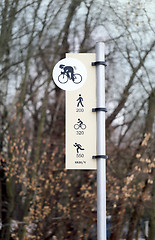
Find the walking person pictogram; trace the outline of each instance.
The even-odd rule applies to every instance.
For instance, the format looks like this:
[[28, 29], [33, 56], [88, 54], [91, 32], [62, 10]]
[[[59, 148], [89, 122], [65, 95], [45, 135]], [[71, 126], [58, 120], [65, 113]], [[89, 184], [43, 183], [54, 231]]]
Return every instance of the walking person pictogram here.
[[77, 155], [79, 152], [79, 150], [84, 150], [84, 148], [82, 148], [81, 144], [76, 143], [72, 146], [76, 147]]
[[80, 93], [79, 96], [77, 100], [76, 99], [77, 103], [77, 107], [79, 107], [81, 104], [81, 107], [84, 107], [83, 103], [83, 99]]

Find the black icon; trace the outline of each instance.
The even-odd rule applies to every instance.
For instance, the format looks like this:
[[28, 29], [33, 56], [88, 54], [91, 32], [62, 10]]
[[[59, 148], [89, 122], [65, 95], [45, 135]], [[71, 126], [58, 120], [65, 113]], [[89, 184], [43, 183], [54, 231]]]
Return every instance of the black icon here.
[[72, 80], [75, 84], [79, 84], [82, 80], [82, 76], [80, 74], [76, 73], [74, 73], [74, 68], [71, 66], [66, 66], [62, 64], [58, 67], [61, 68], [63, 70], [59, 76], [58, 77], [58, 81], [63, 84], [65, 84], [65, 83], [69, 81], [67, 80]]
[[74, 129], [77, 130], [80, 128], [83, 130], [86, 129], [86, 125], [78, 118], [78, 122], [74, 125]]
[[84, 148], [82, 148], [81, 144], [76, 143], [72, 146], [76, 147], [77, 155], [79, 152], [79, 150], [84, 150]]
[[79, 107], [81, 104], [81, 107], [84, 107], [83, 103], [83, 99], [80, 93], [79, 96], [77, 100], [76, 99], [77, 103], [77, 107]]

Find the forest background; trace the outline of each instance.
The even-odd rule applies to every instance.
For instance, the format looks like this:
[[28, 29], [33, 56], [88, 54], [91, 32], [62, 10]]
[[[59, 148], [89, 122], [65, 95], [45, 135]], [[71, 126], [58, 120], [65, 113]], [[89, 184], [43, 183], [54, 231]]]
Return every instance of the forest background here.
[[[123, 238], [129, 240], [138, 239], [139, 233], [143, 231], [144, 239], [155, 240], [155, 176], [154, 172], [155, 164], [154, 150], [155, 142], [155, 67], [154, 63], [155, 55], [155, 4], [153, 0], [132, 1], [106, 0], [0, 0], [0, 7], [0, 239], [4, 240], [15, 239], [38, 239], [47, 240], [51, 239], [88, 240], [96, 239], [96, 171], [65, 170], [64, 164], [65, 152], [64, 137], [65, 133], [64, 124], [64, 92], [56, 87], [52, 78], [52, 71], [55, 64], [64, 57], [66, 52], [83, 53], [94, 52], [96, 41], [104, 41], [106, 46], [106, 106], [108, 110], [106, 121], [107, 154], [109, 157], [107, 161], [107, 216], [109, 216], [110, 222], [108, 239], [115, 240]], [[149, 229], [148, 234], [145, 233], [143, 223], [145, 219], [149, 222]]]

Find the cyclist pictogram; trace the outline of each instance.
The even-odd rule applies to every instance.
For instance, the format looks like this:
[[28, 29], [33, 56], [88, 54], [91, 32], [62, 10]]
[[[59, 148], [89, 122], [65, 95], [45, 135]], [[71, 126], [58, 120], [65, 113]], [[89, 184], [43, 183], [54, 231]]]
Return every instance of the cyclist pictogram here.
[[78, 84], [82, 81], [82, 76], [78, 73], [74, 73], [74, 70], [75, 66], [74, 68], [71, 66], [66, 66], [63, 64], [62, 64], [58, 67], [64, 71], [61, 71], [61, 73], [58, 77], [58, 81], [63, 84], [67, 83], [70, 80], [74, 81], [73, 82], [73, 83]]
[[67, 58], [69, 57], [62, 59], [57, 63], [56, 64], [53, 69], [53, 79], [55, 84], [61, 89], [68, 91], [72, 91], [76, 90], [80, 88], [85, 84], [87, 77], [87, 70], [84, 64], [79, 60], [75, 58]]
[[82, 123], [84, 122], [82, 121], [78, 118], [78, 120], [76, 124], [74, 125], [74, 129], [77, 130], [81, 128], [82, 130], [86, 129], [86, 124]]

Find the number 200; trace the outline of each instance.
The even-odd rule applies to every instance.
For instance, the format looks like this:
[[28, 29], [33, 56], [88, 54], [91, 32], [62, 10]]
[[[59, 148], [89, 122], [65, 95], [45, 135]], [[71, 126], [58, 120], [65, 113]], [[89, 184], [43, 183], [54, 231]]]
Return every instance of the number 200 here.
[[84, 112], [84, 109], [82, 108], [78, 108], [77, 107], [76, 112]]

